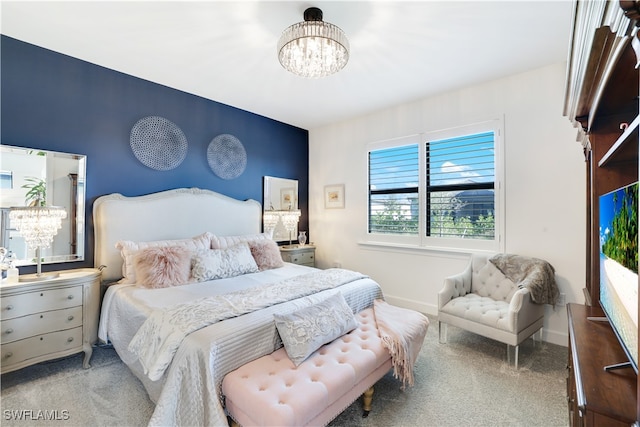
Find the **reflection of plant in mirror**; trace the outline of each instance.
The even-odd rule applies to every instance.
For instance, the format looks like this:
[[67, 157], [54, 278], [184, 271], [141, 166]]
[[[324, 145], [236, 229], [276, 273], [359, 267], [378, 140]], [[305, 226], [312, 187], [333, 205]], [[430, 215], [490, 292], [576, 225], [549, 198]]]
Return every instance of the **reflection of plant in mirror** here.
[[27, 154], [33, 155], [34, 154], [38, 156], [46, 156], [46, 152], [41, 151], [37, 151], [37, 152], [34, 150], [28, 150]]
[[37, 206], [46, 206], [46, 184], [45, 180], [33, 177], [26, 177], [25, 180], [29, 183], [22, 185], [22, 188], [29, 189], [25, 195], [25, 204], [30, 207]]

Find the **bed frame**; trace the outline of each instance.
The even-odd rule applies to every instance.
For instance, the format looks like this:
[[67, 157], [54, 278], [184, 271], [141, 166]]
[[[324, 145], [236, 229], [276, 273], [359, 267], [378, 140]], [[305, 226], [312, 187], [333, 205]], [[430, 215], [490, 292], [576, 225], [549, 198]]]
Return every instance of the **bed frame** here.
[[261, 229], [262, 208], [260, 203], [254, 200], [240, 201], [213, 191], [195, 188], [180, 188], [141, 196], [127, 197], [117, 193], [102, 196], [96, 199], [93, 208], [93, 216], [95, 232], [95, 244], [94, 265], [98, 267], [103, 265], [107, 267], [102, 272], [103, 281], [117, 280], [122, 277], [122, 259], [116, 244], [119, 240], [150, 241], [191, 238], [207, 231], [222, 236], [260, 233]]

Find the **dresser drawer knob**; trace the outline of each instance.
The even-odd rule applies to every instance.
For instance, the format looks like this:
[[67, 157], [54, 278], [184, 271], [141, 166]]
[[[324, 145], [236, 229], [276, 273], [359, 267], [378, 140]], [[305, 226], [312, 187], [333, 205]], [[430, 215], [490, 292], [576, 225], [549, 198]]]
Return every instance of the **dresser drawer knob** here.
[[69, 337], [67, 340], [67, 342], [71, 343], [72, 341], [73, 343], [74, 339], [73, 337]]
[[70, 296], [69, 294], [67, 298], [70, 300], [74, 299], [74, 296], [71, 294]]
[[75, 316], [71, 315], [69, 316], [68, 317], [68, 321], [71, 321], [75, 318], [73, 317]]
[[10, 334], [14, 332], [15, 331], [11, 328], [7, 329], [5, 332], [6, 334]]
[[6, 359], [7, 359], [13, 356], [12, 352], [9, 352], [5, 354], [4, 357]]
[[6, 310], [13, 310], [14, 306], [13, 308], [13, 305], [8, 305], [6, 308]]

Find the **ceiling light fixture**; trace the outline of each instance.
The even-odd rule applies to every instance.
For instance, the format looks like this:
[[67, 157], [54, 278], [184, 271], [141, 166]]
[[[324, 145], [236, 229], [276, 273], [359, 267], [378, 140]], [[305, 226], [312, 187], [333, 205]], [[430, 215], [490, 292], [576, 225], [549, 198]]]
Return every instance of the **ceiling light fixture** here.
[[341, 70], [347, 64], [349, 57], [349, 42], [343, 31], [338, 26], [322, 21], [323, 15], [319, 8], [312, 7], [305, 10], [304, 15], [304, 20], [289, 27], [284, 31], [278, 42], [278, 58], [283, 67], [293, 73], [303, 77], [315, 78], [328, 76]]

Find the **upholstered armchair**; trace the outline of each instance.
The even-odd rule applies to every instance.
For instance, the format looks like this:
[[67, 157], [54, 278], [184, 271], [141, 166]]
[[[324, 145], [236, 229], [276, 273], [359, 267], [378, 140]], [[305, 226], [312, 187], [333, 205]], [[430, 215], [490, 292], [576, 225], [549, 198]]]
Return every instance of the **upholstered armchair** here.
[[[507, 344], [507, 359], [510, 364], [510, 346], [515, 346], [515, 368], [518, 369], [518, 350], [521, 343], [542, 329], [544, 316], [544, 303], [556, 303], [558, 290], [555, 281], [553, 268], [546, 261], [503, 254], [495, 263], [489, 260], [497, 260], [490, 254], [473, 254], [465, 269], [461, 273], [445, 278], [444, 286], [438, 294], [438, 321], [440, 343], [446, 343], [447, 325], [452, 325], [503, 343]], [[505, 267], [510, 263], [516, 265], [516, 269], [502, 268], [511, 278], [507, 277], [495, 264]], [[534, 261], [523, 264], [522, 259]]]

